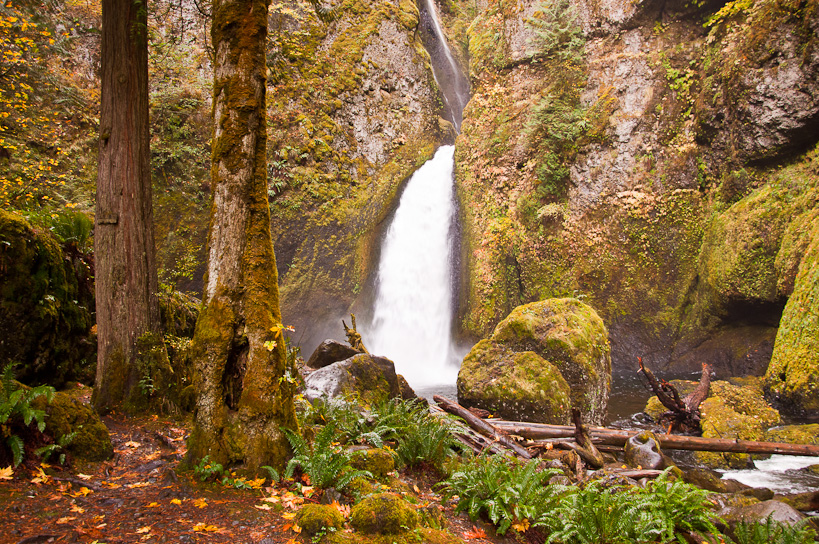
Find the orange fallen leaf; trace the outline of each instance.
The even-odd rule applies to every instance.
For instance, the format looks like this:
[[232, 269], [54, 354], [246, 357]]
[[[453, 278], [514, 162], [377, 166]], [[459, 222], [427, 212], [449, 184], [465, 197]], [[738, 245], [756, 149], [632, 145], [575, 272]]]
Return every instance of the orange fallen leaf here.
[[530, 523], [528, 519], [524, 518], [525, 519], [513, 523], [511, 527], [518, 532], [524, 532], [529, 529]]
[[138, 529], [137, 529], [136, 533], [139, 534], [150, 533], [151, 529], [151, 527], [149, 526], [145, 526]]
[[93, 476], [80, 473], [76, 475], [81, 479], [87, 481], [92, 479], [92, 477]]
[[263, 504], [259, 505], [254, 505], [254, 507], [258, 509], [267, 511], [272, 509], [272, 507], [266, 504]]
[[155, 508], [161, 506], [156, 502], [152, 502], [145, 506], [148, 508]]
[[72, 504], [70, 508], [70, 510], [71, 512], [80, 513], [80, 514], [85, 512], [85, 509], [81, 507], [76, 505], [77, 504]]
[[181, 499], [175, 498], [170, 501], [170, 503], [176, 505], [181, 505], [182, 503]]
[[0, 468], [0, 480], [12, 480], [13, 478], [13, 466], [9, 466], [5, 468]]
[[298, 525], [294, 524], [292, 527], [292, 531], [297, 532], [295, 533], [300, 534], [302, 530], [302, 528]]
[[486, 534], [484, 530], [473, 525], [472, 530], [468, 530], [463, 532], [463, 537], [468, 540], [481, 538], [485, 538]]
[[205, 523], [198, 523], [193, 527], [193, 531], [198, 532], [217, 532], [221, 529], [217, 526], [213, 525], [208, 525]]
[[123, 444], [127, 447], [133, 448], [137, 448], [140, 447], [141, 444], [137, 442], [134, 441], [130, 441]]
[[287, 520], [292, 520], [295, 518], [296, 514], [295, 512], [288, 512], [282, 514], [282, 517]]
[[56, 523], [59, 524], [66, 524], [77, 519], [76, 517], [67, 516], [65, 517], [59, 518]]
[[75, 493], [70, 494], [74, 497], [86, 496], [92, 493], [92, 492], [89, 488], [85, 487], [82, 487]]
[[203, 498], [199, 498], [194, 500], [193, 505], [201, 509], [205, 508], [208, 506], [207, 501]]

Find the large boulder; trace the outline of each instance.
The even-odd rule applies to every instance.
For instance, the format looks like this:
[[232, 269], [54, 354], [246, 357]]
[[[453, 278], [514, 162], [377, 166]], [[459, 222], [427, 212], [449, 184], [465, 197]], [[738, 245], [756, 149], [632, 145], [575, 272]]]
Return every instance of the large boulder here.
[[813, 226], [808, 248], [800, 263], [792, 294], [788, 300], [784, 310], [777, 335], [772, 358], [764, 378], [765, 389], [783, 408], [791, 412], [815, 414], [819, 413], [819, 222]]
[[44, 397], [39, 397], [34, 401], [33, 406], [46, 412], [46, 433], [53, 437], [55, 442], [68, 435], [75, 433], [66, 448], [71, 454], [78, 458], [90, 461], [101, 461], [109, 459], [113, 456], [113, 448], [108, 430], [92, 407], [81, 399], [85, 388], [80, 387], [74, 389], [55, 393], [49, 404]]
[[306, 364], [308, 368], [318, 369], [354, 356], [361, 352], [341, 342], [331, 339], [327, 339], [320, 344], [311, 355]]
[[396, 374], [393, 362], [386, 358], [360, 353], [348, 359], [331, 364], [313, 372], [305, 377], [305, 397], [312, 401], [322, 397], [335, 398], [333, 397], [356, 396], [365, 402], [374, 402], [391, 398], [411, 399], [417, 397], [402, 376]]
[[398, 495], [393, 493], [381, 493], [365, 498], [354, 506], [351, 511], [350, 524], [358, 531], [369, 534], [395, 534], [412, 530], [418, 525], [419, 519], [415, 509]]
[[70, 255], [66, 254], [53, 234], [45, 229], [36, 228], [19, 215], [0, 209], [0, 332], [0, 368], [9, 362], [23, 363], [15, 369], [16, 376], [22, 383], [33, 384], [47, 383], [59, 388], [70, 380], [93, 381], [96, 356], [96, 339], [92, 329], [94, 323], [93, 272], [80, 254]]
[[500, 416], [532, 421], [565, 422], [568, 418], [568, 407], [565, 402], [567, 389], [571, 406], [579, 409], [585, 422], [601, 424], [606, 417], [611, 378], [610, 347], [606, 328], [594, 309], [574, 298], [544, 300], [517, 307], [498, 325], [489, 339], [478, 343], [465, 358], [458, 379], [458, 397], [461, 404], [496, 410]]

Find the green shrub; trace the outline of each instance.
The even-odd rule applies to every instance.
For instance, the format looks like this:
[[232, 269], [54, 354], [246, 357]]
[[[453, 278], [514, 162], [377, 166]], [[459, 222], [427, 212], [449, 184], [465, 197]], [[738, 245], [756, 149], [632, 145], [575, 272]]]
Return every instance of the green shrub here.
[[466, 512], [474, 520], [483, 513], [498, 526], [497, 532], [502, 535], [512, 526], [518, 530], [528, 528], [529, 523], [539, 517], [553, 504], [558, 493], [567, 489], [560, 486], [547, 486], [549, 479], [560, 472], [556, 469], [538, 470], [539, 461], [534, 459], [523, 465], [501, 456], [481, 456], [461, 465], [448, 479], [440, 484], [445, 501], [457, 494], [456, 512]]

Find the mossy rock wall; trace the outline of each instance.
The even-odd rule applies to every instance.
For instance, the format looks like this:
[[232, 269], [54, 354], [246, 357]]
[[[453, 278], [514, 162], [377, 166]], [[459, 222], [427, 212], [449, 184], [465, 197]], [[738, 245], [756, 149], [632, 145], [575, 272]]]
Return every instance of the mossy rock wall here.
[[786, 409], [793, 412], [819, 414], [819, 223], [816, 223], [812, 231], [810, 244], [800, 265], [793, 292], [785, 308], [777, 337], [772, 359], [765, 376], [765, 387], [769, 394]]
[[69, 380], [93, 381], [96, 358], [96, 339], [92, 331], [94, 323], [94, 304], [93, 293], [82, 290], [80, 273], [92, 274], [83, 261], [75, 261], [64, 253], [58, 242], [50, 232], [35, 228], [21, 216], [0, 209], [0, 328], [3, 332], [0, 341], [0, 365], [16, 362], [15, 375], [20, 381], [31, 385], [46, 383], [59, 388]]
[[420, 14], [413, 2], [344, 0], [329, 7], [306, 8], [297, 13], [273, 9], [271, 16], [269, 47], [275, 70], [271, 70], [270, 87], [269, 173], [273, 234], [281, 284], [283, 321], [294, 326], [307, 353], [325, 338], [342, 335], [340, 320], [366, 289], [378, 250], [378, 235], [405, 179], [428, 158], [444, 135], [438, 128], [439, 96], [417, 28]]
[[465, 358], [458, 379], [459, 401], [498, 412], [500, 416], [531, 421], [567, 423], [571, 406], [579, 409], [585, 421], [600, 424], [605, 420], [611, 381], [611, 363], [607, 329], [593, 308], [577, 300], [567, 298], [546, 300], [521, 306], [512, 311], [509, 316], [498, 324], [490, 338], [479, 342]]

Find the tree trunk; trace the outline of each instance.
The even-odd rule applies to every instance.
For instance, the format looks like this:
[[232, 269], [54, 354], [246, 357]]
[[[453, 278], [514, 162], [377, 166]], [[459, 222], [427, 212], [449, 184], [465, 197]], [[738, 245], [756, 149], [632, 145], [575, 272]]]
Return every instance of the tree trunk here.
[[296, 429], [293, 401], [295, 370], [287, 367], [278, 295], [277, 276], [271, 236], [266, 177], [265, 46], [267, 31], [267, 3], [263, 0], [215, 0], [213, 6], [212, 39], [215, 48], [212, 159], [212, 185], [214, 189], [208, 251], [208, 266], [203, 304], [193, 341], [198, 396], [194, 430], [189, 441], [189, 454], [193, 460], [209, 455], [212, 461], [224, 464], [244, 464], [250, 471], [267, 464], [281, 469], [288, 454], [287, 442], [279, 426]]
[[132, 0], [102, 0], [101, 106], [97, 193], [95, 221], [96, 301], [98, 352], [94, 405], [102, 414], [118, 406], [129, 410], [145, 408], [151, 393], [157, 393], [167, 379], [169, 368], [161, 339], [159, 306], [156, 295], [158, 285], [154, 251], [149, 152], [148, 83], [147, 16], [145, 3]]

